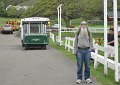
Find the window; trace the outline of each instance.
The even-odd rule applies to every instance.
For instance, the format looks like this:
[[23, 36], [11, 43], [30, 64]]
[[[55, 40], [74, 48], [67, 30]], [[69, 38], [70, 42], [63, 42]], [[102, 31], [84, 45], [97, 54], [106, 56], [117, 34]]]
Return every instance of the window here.
[[23, 32], [24, 34], [28, 33], [28, 24], [23, 24]]
[[39, 24], [35, 23], [31, 23], [30, 26], [30, 33], [39, 33]]

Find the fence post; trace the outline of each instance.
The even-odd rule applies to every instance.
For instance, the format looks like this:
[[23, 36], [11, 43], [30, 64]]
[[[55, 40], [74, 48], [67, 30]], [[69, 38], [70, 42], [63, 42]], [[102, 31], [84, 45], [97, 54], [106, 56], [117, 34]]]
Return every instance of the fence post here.
[[73, 41], [73, 46], [72, 44], [73, 48], [73, 54], [74, 52], [74, 38]]
[[65, 50], [67, 47], [67, 37], [65, 37]]
[[54, 43], [54, 33], [52, 36], [53, 41]]
[[70, 47], [69, 49], [70, 43], [70, 37], [68, 37], [68, 52], [70, 52]]
[[56, 36], [56, 41], [58, 44], [58, 36]]
[[97, 57], [98, 51], [97, 47], [96, 49], [95, 47], [95, 54], [94, 65], [94, 69], [96, 69], [98, 65]]

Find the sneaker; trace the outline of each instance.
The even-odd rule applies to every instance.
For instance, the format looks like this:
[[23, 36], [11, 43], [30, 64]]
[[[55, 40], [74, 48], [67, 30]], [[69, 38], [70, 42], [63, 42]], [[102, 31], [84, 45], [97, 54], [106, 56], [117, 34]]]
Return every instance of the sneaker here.
[[77, 79], [76, 84], [80, 84], [82, 81], [83, 80]]
[[93, 82], [89, 79], [84, 80], [87, 82], [85, 83], [91, 83]]

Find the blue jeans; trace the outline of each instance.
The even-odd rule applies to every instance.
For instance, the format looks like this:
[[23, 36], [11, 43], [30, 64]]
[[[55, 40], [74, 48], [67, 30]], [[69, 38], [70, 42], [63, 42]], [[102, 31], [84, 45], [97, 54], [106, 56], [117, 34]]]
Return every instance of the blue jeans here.
[[77, 75], [77, 79], [81, 79], [82, 80], [83, 64], [83, 62], [85, 66], [84, 75], [85, 80], [89, 78], [90, 78], [90, 54], [91, 56], [90, 51], [89, 49], [86, 50], [78, 49], [76, 54], [77, 62], [77, 68], [78, 66]]

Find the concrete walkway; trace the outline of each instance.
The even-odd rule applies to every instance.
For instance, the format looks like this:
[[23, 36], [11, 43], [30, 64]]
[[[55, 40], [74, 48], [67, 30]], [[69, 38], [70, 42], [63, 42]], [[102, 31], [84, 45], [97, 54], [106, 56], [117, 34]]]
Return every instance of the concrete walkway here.
[[[43, 50], [37, 49], [27, 50], [27, 51], [22, 48], [21, 45], [20, 39], [16, 37], [13, 35], [4, 35], [0, 34], [0, 85], [77, 85], [75, 84], [76, 78], [76, 64], [74, 63], [73, 62], [58, 51], [48, 46], [47, 45], [47, 50]], [[93, 83], [88, 85], [100, 85], [99, 82], [98, 84], [93, 76], [92, 79]], [[87, 85], [89, 84], [83, 83], [80, 85]]]

